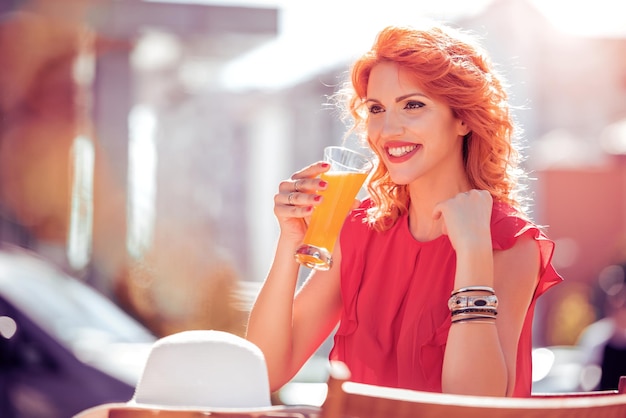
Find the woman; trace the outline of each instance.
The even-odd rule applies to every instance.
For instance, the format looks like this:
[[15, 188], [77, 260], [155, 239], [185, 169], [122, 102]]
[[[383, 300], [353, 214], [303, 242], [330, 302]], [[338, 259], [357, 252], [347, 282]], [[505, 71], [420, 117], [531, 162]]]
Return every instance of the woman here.
[[265, 355], [273, 391], [288, 381], [338, 324], [330, 359], [343, 361], [351, 371], [351, 380], [371, 384], [437, 392], [494, 396], [529, 396], [531, 388], [531, 325], [536, 298], [561, 279], [550, 264], [554, 245], [524, 214], [518, 195], [517, 153], [513, 146], [513, 125], [504, 88], [483, 51], [463, 34], [441, 25], [422, 30], [391, 26], [379, 33], [372, 49], [353, 64], [347, 109], [354, 120], [354, 129], [362, 134], [379, 161], [368, 185], [369, 197], [347, 217], [333, 256], [334, 266], [328, 271], [314, 271], [296, 294], [298, 266], [293, 255], [305, 234], [307, 218], [321, 199], [317, 192], [326, 188], [318, 176], [329, 168], [322, 161], [305, 168], [281, 183], [275, 198], [275, 214], [281, 227], [275, 258], [249, 319], [247, 338], [259, 346]]

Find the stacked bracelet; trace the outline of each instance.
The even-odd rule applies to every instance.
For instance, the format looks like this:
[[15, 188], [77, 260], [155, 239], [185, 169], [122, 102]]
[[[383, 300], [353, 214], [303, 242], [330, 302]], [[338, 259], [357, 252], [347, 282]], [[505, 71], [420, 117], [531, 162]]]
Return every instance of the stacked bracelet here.
[[495, 322], [494, 318], [490, 317], [471, 316], [473, 317], [463, 318], [452, 319], [451, 323], [456, 323], [471, 322], [480, 323], [495, 324]]
[[[482, 322], [493, 322], [497, 314], [498, 300], [493, 288], [484, 286], [472, 286], [455, 290], [451, 294], [448, 304], [452, 318], [452, 323], [463, 322], [478, 320]], [[463, 294], [471, 292], [484, 292], [488, 295], [473, 295], [467, 296]]]
[[481, 296], [463, 296], [458, 294], [453, 296], [449, 298], [448, 305], [449, 309], [453, 312], [461, 309], [472, 308], [490, 308], [497, 309], [498, 301], [497, 297], [495, 295]]
[[470, 287], [466, 287], [455, 290], [451, 293], [451, 296], [458, 295], [456, 294], [471, 292], [480, 291], [488, 293], [495, 296], [495, 292], [493, 288], [486, 286], [468, 286]]

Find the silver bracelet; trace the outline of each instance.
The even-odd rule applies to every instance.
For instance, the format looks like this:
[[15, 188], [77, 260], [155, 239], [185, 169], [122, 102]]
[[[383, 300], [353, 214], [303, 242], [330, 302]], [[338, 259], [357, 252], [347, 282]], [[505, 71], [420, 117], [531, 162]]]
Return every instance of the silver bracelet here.
[[450, 322], [453, 324], [458, 323], [470, 322], [483, 323], [492, 324], [496, 324], [495, 317], [494, 317], [473, 316], [469, 317], [454, 319]]
[[451, 312], [453, 312], [467, 308], [497, 309], [498, 305], [498, 297], [494, 294], [482, 296], [463, 296], [456, 294], [449, 298], [448, 302], [448, 306]]
[[492, 295], [495, 295], [495, 292], [493, 288], [488, 286], [469, 286], [463, 288], [457, 289], [453, 291], [452, 290], [451, 296], [454, 296], [458, 294], [463, 293], [478, 291], [486, 292]]

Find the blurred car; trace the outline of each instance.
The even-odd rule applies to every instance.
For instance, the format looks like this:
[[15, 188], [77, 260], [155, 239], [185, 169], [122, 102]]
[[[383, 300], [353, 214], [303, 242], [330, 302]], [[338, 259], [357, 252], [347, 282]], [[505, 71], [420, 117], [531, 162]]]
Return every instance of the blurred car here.
[[124, 402], [131, 399], [151, 347], [156, 337], [102, 294], [77, 279], [66, 274], [35, 254], [22, 248], [4, 246], [0, 247], [0, 418], [67, 418], [89, 407], [108, 402]]

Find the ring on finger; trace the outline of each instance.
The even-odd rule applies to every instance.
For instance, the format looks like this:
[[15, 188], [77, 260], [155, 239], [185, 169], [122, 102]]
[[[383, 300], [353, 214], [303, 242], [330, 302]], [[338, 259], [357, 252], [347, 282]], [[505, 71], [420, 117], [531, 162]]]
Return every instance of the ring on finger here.
[[299, 185], [299, 180], [296, 180], [294, 184], [294, 191], [296, 192], [300, 192]]
[[290, 192], [288, 196], [288, 205], [290, 206], [294, 206], [293, 200], [294, 198], [294, 194], [297, 192]]

